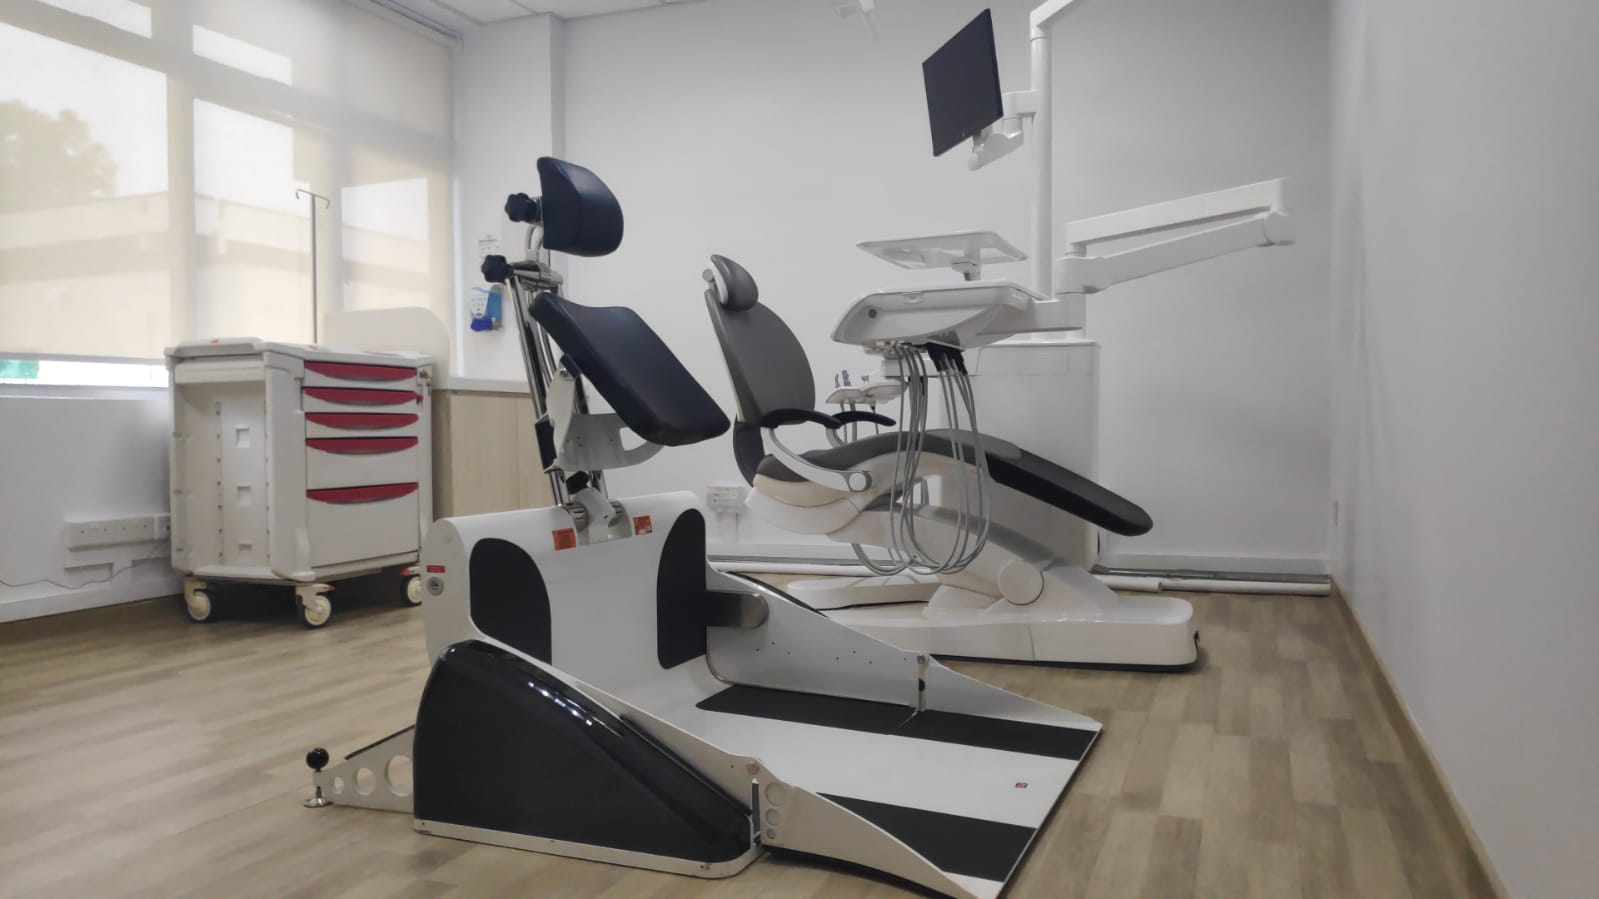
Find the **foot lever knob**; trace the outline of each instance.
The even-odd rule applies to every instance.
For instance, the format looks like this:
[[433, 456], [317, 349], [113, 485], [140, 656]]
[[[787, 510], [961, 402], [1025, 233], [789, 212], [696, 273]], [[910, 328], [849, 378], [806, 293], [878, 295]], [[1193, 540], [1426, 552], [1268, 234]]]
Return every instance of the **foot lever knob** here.
[[[315, 773], [320, 773], [329, 761], [329, 754], [325, 748], [317, 747], [306, 754], [306, 763]], [[321, 785], [315, 785], [315, 795], [311, 798], [304, 801], [304, 806], [310, 808], [322, 808], [332, 803], [324, 797]]]

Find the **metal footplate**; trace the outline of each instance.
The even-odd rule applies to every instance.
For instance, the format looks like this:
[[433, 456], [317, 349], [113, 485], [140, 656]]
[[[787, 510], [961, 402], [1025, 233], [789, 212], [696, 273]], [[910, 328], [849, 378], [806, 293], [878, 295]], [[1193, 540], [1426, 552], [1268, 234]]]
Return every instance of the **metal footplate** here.
[[408, 771], [412, 757], [415, 726], [411, 725], [374, 743], [350, 753], [343, 761], [329, 768], [318, 767], [327, 763], [326, 750], [313, 750], [306, 760], [313, 769], [312, 781], [316, 791], [316, 795], [305, 803], [309, 807], [320, 807], [331, 804], [413, 814], [413, 800], [410, 779], [396, 777], [396, 763], [403, 763]]

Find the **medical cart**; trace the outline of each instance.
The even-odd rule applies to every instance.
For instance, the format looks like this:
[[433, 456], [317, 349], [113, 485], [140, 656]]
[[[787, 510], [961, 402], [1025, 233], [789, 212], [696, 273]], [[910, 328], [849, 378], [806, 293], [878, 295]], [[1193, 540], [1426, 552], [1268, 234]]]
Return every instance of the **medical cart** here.
[[173, 435], [170, 452], [172, 565], [185, 574], [184, 595], [189, 616], [200, 623], [213, 618], [213, 595], [231, 582], [292, 586], [299, 616], [307, 627], [322, 627], [333, 613], [328, 593], [337, 581], [397, 568], [406, 576], [405, 601], [419, 605], [423, 594], [414, 564], [431, 517], [431, 360], [415, 353], [372, 353], [243, 338], [188, 342], [166, 351], [173, 402]]

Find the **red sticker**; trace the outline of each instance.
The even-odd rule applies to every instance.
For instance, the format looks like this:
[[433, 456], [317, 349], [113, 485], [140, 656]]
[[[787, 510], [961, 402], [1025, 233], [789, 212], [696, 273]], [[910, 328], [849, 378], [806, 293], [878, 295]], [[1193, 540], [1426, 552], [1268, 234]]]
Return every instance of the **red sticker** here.
[[555, 550], [561, 550], [573, 548], [577, 547], [577, 538], [575, 530], [570, 528], [551, 531]]
[[651, 515], [633, 516], [633, 527], [635, 535], [651, 534], [653, 531]]
[[1026, 789], [1028, 786], [1028, 782], [1015, 782], [1015, 789]]
[[426, 571], [429, 573], [445, 573], [447, 566], [435, 564], [430, 564], [426, 566]]

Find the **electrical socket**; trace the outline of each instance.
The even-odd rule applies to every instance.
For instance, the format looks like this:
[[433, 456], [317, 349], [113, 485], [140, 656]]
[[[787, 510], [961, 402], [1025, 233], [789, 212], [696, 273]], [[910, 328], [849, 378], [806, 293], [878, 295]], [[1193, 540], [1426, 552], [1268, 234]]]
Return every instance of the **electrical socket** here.
[[110, 545], [115, 544], [114, 528], [103, 522], [67, 522], [66, 527], [66, 544], [69, 549], [79, 549]]
[[744, 511], [749, 488], [744, 485], [708, 485], [706, 489], [706, 501], [708, 509], [718, 512], [730, 512], [736, 515]]
[[65, 531], [66, 547], [72, 550], [153, 542], [169, 537], [170, 521], [168, 514], [155, 516], [142, 516], [94, 521], [66, 522]]

